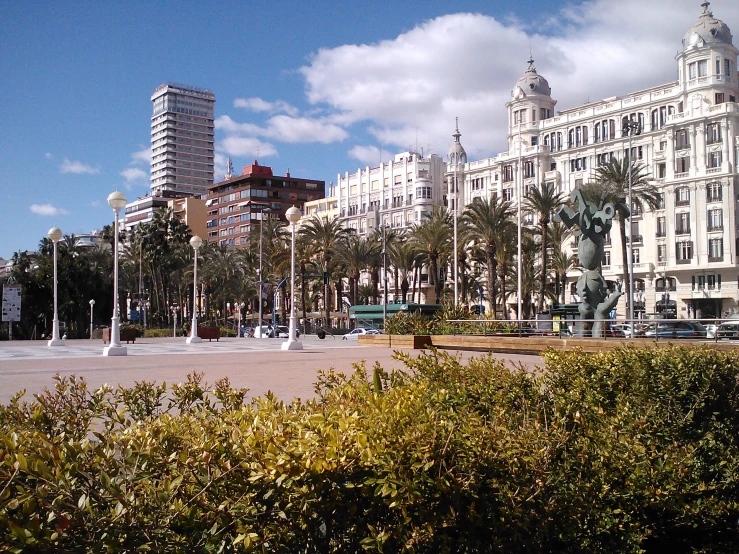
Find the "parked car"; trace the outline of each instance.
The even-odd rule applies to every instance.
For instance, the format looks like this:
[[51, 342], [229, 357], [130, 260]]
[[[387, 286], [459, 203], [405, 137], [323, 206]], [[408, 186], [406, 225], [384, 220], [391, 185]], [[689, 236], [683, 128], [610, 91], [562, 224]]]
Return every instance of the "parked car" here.
[[379, 330], [372, 328], [356, 328], [348, 333], [342, 336], [342, 340], [357, 340], [358, 336], [363, 335], [374, 335], [383, 334]]
[[739, 320], [732, 321], [727, 321], [722, 323], [718, 325], [716, 331], [716, 335], [718, 339], [722, 339], [739, 340]]
[[705, 326], [698, 322], [682, 321], [665, 321], [657, 324], [656, 328], [645, 333], [646, 338], [660, 338], [687, 339], [706, 338], [707, 334]]
[[[289, 338], [289, 327], [282, 325], [278, 325], [274, 330], [270, 338], [278, 337], [276, 338]], [[295, 333], [296, 331], [296, 338], [300, 338], [300, 331], [296, 328]]]

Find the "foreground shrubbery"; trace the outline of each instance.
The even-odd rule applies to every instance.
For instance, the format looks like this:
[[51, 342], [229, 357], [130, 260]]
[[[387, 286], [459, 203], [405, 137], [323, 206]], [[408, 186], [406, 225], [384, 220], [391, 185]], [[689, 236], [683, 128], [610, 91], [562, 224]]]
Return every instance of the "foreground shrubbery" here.
[[208, 388], [197, 375], [170, 390], [144, 382], [131, 389], [89, 391], [80, 379], [59, 380], [56, 389], [27, 404], [16, 400], [0, 410], [0, 531], [2, 544], [21, 550], [45, 551], [262, 552], [277, 553], [382, 551], [387, 553], [566, 552], [736, 552], [739, 543], [737, 478], [739, 474], [739, 356], [705, 349], [677, 347], [661, 349], [624, 349], [598, 355], [550, 352], [540, 377], [510, 369], [488, 356], [463, 364], [449, 355], [433, 352], [415, 359], [402, 357], [411, 372], [387, 374], [377, 367], [372, 382], [361, 369], [351, 377], [330, 373], [321, 376], [315, 402], [284, 404], [269, 396], [245, 403], [246, 390], [232, 390], [226, 381]]

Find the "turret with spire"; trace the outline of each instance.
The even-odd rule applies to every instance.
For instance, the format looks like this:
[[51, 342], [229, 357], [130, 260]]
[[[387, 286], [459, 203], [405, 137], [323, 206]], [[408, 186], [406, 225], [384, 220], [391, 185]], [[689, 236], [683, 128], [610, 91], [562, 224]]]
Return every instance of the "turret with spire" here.
[[461, 144], [460, 140], [461, 134], [459, 130], [458, 116], [455, 120], [455, 131], [453, 134], [454, 141], [449, 150], [448, 155], [448, 164], [453, 165], [461, 165], [467, 163], [467, 156], [465, 150]]

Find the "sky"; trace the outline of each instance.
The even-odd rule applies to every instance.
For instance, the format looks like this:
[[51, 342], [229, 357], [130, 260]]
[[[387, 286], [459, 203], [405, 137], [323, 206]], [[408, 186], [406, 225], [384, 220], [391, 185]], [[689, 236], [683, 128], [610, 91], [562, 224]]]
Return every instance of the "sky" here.
[[[506, 151], [506, 102], [532, 54], [539, 74], [548, 79], [559, 110], [673, 81], [677, 73], [675, 58], [685, 32], [701, 15], [701, 0], [599, 0], [563, 2], [538, 0], [376, 1], [219, 0], [35, 1], [0, 0], [0, 257], [8, 258], [18, 250], [33, 250], [53, 225], [67, 234], [88, 233], [114, 220], [105, 198], [116, 189], [132, 200], [148, 193], [149, 181], [151, 95], [160, 83], [175, 82], [212, 90], [216, 97], [216, 181], [222, 181], [229, 155], [237, 173], [256, 159], [279, 174], [335, 182], [337, 174], [389, 161], [395, 153], [411, 150], [447, 157], [456, 118], [470, 162]], [[739, 33], [739, 1], [715, 0], [711, 5], [714, 15]]]

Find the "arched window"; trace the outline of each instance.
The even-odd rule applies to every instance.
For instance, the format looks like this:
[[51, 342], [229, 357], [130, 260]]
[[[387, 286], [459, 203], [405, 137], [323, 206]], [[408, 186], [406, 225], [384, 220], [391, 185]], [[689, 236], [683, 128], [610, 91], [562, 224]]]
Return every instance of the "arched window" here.
[[594, 142], [597, 143], [600, 141], [600, 123], [595, 123], [594, 128]]
[[568, 134], [568, 148], [570, 148], [574, 147], [575, 143], [575, 134], [573, 129], [571, 129]]

